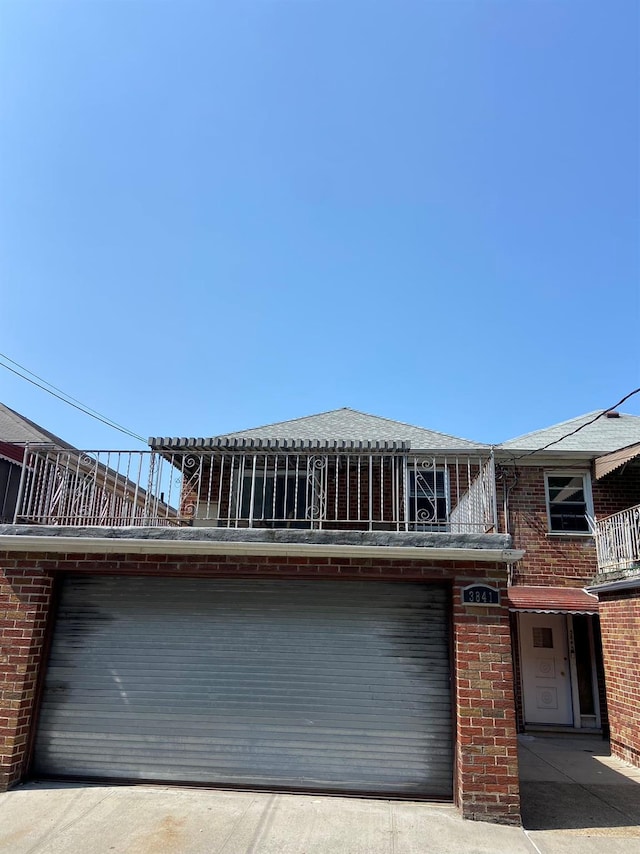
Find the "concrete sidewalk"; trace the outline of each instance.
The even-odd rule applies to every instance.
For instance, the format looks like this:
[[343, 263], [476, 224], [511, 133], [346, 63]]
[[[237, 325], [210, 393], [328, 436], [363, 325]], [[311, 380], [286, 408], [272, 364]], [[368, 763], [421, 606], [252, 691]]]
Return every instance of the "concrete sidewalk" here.
[[585, 738], [534, 738], [523, 736], [521, 744], [524, 829], [463, 821], [453, 806], [367, 799], [237, 792], [164, 787], [31, 783], [0, 796], [0, 853], [5, 854], [461, 854], [601, 854], [640, 854], [640, 771], [606, 757], [609, 748], [601, 740]]
[[640, 770], [611, 757], [608, 743], [597, 736], [568, 735], [520, 736], [519, 748], [522, 820], [528, 836], [542, 854], [549, 852], [579, 852], [583, 854], [598, 854], [605, 850], [610, 854], [633, 854], [640, 851]]

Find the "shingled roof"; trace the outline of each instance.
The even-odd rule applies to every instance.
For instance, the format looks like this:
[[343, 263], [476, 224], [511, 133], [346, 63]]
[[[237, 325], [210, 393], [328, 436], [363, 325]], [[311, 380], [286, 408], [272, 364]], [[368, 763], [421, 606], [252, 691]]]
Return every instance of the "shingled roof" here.
[[294, 448], [298, 446], [319, 447], [394, 445], [418, 450], [439, 451], [489, 449], [488, 445], [346, 408], [340, 409], [263, 426], [234, 432], [211, 438], [152, 438], [148, 441], [152, 448], [176, 449], [181, 448], [239, 446], [282, 446]]
[[[606, 410], [597, 410], [537, 431], [531, 432], [502, 443], [496, 448], [512, 451], [530, 451], [540, 449], [554, 442], [545, 453], [554, 454], [565, 452], [591, 453], [595, 455], [607, 453], [640, 442], [640, 416], [619, 413], [611, 417], [605, 414]], [[568, 435], [578, 428], [582, 428], [572, 435]]]
[[73, 449], [73, 446], [29, 419], [0, 402], [0, 441], [10, 444], [23, 445], [27, 443], [40, 443], [53, 444], [64, 449]]

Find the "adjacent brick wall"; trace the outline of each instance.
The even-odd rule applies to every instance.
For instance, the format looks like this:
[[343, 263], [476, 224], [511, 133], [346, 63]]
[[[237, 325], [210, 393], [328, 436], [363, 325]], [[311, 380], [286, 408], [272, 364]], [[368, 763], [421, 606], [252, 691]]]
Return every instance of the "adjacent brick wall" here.
[[[37, 672], [40, 664], [47, 612], [50, 604], [52, 576], [61, 572], [76, 572], [185, 577], [235, 577], [332, 578], [384, 580], [447, 581], [452, 583], [453, 607], [453, 657], [457, 728], [455, 799], [465, 817], [514, 824], [519, 824], [518, 769], [509, 620], [506, 605], [506, 572], [503, 566], [461, 561], [432, 567], [421, 561], [388, 561], [369, 559], [334, 558], [141, 555], [22, 555], [0, 552], [0, 568], [3, 572], [2, 601], [6, 620], [1, 625], [3, 649], [8, 650], [2, 671], [3, 709], [0, 715], [4, 740], [1, 784], [6, 788], [24, 775], [30, 721], [34, 704]], [[461, 587], [481, 581], [501, 588], [503, 605], [499, 607], [462, 606]]]
[[521, 467], [517, 473], [517, 483], [510, 493], [509, 504], [510, 511], [509, 530], [513, 537], [514, 547], [527, 550], [525, 556], [515, 567], [513, 580], [516, 584], [579, 587], [591, 582], [596, 572], [595, 544], [592, 538], [583, 536], [550, 535], [548, 528], [544, 473], [551, 469], [542, 467]]
[[[545, 482], [544, 474], [555, 470], [583, 472], [590, 470], [588, 466], [577, 466], [574, 461], [564, 464], [560, 462], [553, 466], [526, 466], [516, 467], [505, 465], [506, 476], [503, 482], [512, 485], [509, 495], [509, 530], [513, 537], [514, 548], [525, 549], [525, 556], [513, 569], [512, 580], [515, 585], [532, 585], [564, 587], [583, 587], [592, 584], [597, 572], [597, 564], [594, 540], [590, 536], [550, 534], [548, 528]], [[599, 481], [592, 481], [594, 511], [597, 518], [602, 518], [640, 502], [640, 479], [634, 470], [615, 472]], [[603, 729], [607, 730], [607, 701], [596, 617], [594, 634], [596, 667]], [[519, 731], [524, 730], [524, 717], [520, 678], [517, 672], [516, 686], [516, 703]], [[514, 667], [518, 672], [520, 666], [518, 645], [514, 642]], [[515, 618], [513, 624], [514, 639], [518, 631]]]
[[637, 588], [633, 590], [600, 593], [600, 617], [606, 678], [611, 750], [614, 756], [640, 767], [640, 579]]
[[[547, 512], [544, 473], [553, 471], [554, 466], [524, 466], [516, 468], [507, 464], [505, 483], [510, 484], [515, 475], [515, 484], [509, 493], [509, 531], [512, 535], [514, 548], [526, 549], [525, 557], [515, 567], [513, 579], [516, 584], [531, 585], [574, 586], [581, 587], [592, 583], [597, 571], [595, 545], [592, 537], [581, 535], [549, 534]], [[615, 472], [599, 481], [592, 481], [594, 512], [598, 519], [640, 503], [640, 479], [635, 471]], [[573, 463], [563, 465], [558, 463], [555, 468], [561, 470], [589, 471], [589, 467], [580, 467]]]
[[35, 560], [24, 560], [22, 556], [11, 560], [0, 560], [0, 792], [21, 778], [27, 750], [36, 689], [51, 598], [52, 579], [46, 572], [38, 568]]

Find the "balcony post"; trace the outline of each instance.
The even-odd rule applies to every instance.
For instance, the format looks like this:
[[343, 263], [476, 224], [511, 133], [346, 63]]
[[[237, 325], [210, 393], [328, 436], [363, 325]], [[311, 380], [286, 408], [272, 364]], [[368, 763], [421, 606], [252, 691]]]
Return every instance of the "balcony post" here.
[[19, 511], [21, 507], [22, 500], [23, 500], [28, 458], [29, 452], [29, 443], [26, 443], [24, 448], [23, 461], [20, 477], [19, 485], [14, 514], [13, 524], [18, 524]]

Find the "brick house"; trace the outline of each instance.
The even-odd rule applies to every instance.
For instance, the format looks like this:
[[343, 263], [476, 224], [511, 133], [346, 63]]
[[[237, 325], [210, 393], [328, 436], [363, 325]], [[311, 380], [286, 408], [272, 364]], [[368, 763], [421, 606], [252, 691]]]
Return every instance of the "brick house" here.
[[[503, 530], [511, 533], [514, 545], [526, 553], [510, 571], [509, 603], [511, 607], [518, 729], [523, 730], [607, 731], [612, 726], [612, 750], [622, 757], [624, 750], [616, 747], [619, 716], [613, 690], [616, 678], [622, 678], [622, 661], [630, 665], [630, 658], [621, 657], [616, 671], [614, 664], [614, 640], [633, 626], [633, 593], [618, 591], [615, 596], [621, 619], [613, 619], [612, 593], [591, 588], [598, 571], [593, 519], [599, 520], [640, 503], [640, 471], [635, 456], [605, 470], [598, 459], [640, 442], [640, 417], [612, 412], [593, 421], [600, 413], [595, 412], [506, 442], [495, 448]], [[624, 681], [638, 683], [637, 677], [630, 680], [628, 668]], [[637, 705], [634, 732], [638, 731]], [[601, 623], [606, 635], [601, 640]], [[636, 656], [635, 673], [640, 673]], [[636, 598], [635, 627], [638, 619]]]
[[519, 796], [511, 644], [507, 595], [508, 569], [522, 556], [498, 528], [493, 453], [488, 446], [344, 409], [261, 428], [206, 439], [150, 439], [151, 451], [98, 453], [28, 447], [17, 522], [0, 528], [3, 655], [0, 772], [4, 788], [30, 775], [83, 779], [140, 780], [454, 800], [465, 817], [519, 823]]
[[0, 630], [2, 634], [0, 738], [0, 785], [6, 787], [30, 776], [129, 781], [136, 780], [454, 800], [465, 817], [512, 823], [520, 821], [516, 731], [530, 728], [593, 731], [607, 728], [606, 671], [613, 750], [626, 759], [639, 747], [625, 668], [639, 670], [625, 632], [638, 626], [637, 589], [629, 586], [629, 567], [597, 596], [588, 590], [598, 572], [592, 524], [640, 503], [637, 456], [628, 451], [619, 467], [609, 457], [640, 440], [640, 418], [622, 415], [584, 426], [597, 412], [493, 447], [345, 409], [211, 438], [153, 438], [146, 452], [91, 452], [37, 445], [28, 446], [16, 524], [0, 527]]

